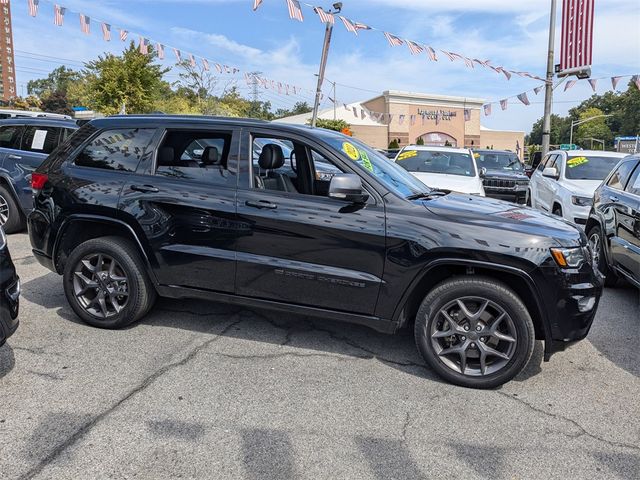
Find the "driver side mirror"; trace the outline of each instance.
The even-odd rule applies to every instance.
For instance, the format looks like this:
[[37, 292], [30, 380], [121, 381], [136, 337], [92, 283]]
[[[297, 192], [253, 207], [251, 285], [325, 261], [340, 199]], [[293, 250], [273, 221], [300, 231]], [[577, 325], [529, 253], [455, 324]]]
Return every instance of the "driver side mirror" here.
[[368, 200], [369, 196], [364, 190], [361, 179], [358, 175], [352, 174], [335, 174], [331, 180], [329, 190], [329, 198], [340, 200], [351, 203], [358, 204], [363, 204]]
[[487, 173], [487, 169], [485, 167], [481, 167], [479, 171], [479, 177], [481, 178], [485, 178]]
[[548, 167], [543, 170], [542, 175], [544, 177], [552, 178], [556, 180], [559, 178], [559, 173], [557, 168], [555, 167]]

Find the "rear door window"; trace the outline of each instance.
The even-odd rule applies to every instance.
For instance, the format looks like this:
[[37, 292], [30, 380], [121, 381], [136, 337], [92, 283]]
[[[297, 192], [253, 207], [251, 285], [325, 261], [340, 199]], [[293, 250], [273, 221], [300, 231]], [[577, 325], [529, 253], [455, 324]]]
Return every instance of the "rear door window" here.
[[636, 164], [634, 161], [629, 161], [621, 164], [619, 166], [610, 178], [607, 184], [611, 188], [623, 191], [633, 171]]
[[75, 165], [85, 167], [128, 172], [134, 172], [142, 159], [151, 155], [153, 151], [151, 143], [156, 129], [146, 129], [130, 128], [104, 131], [91, 141], [87, 145], [75, 159]]
[[5, 148], [16, 149], [16, 150], [20, 148], [20, 140], [23, 126], [18, 125], [8, 125], [0, 127], [0, 148]]
[[632, 175], [630, 179], [626, 188], [626, 191], [634, 195], [640, 196], [640, 164], [636, 164], [638, 165]]
[[38, 126], [26, 126], [22, 137], [21, 150], [47, 154], [51, 153], [58, 145], [60, 131], [60, 127]]

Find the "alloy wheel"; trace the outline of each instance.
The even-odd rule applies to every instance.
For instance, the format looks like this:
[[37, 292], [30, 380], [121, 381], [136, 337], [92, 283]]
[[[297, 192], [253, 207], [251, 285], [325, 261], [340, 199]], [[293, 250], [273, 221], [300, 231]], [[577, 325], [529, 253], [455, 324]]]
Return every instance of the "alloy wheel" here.
[[438, 312], [437, 317], [432, 323], [430, 332], [432, 345], [443, 364], [455, 372], [471, 376], [484, 376], [494, 374], [506, 366], [515, 354], [517, 345], [517, 334], [514, 322], [507, 312], [497, 303], [481, 297], [462, 297], [448, 303]]
[[84, 257], [76, 266], [74, 270], [73, 283], [74, 294], [79, 303], [85, 311], [94, 316], [103, 319], [109, 318], [120, 313], [127, 304], [129, 298], [128, 279], [122, 267], [113, 257], [103, 254], [92, 254]]
[[601, 242], [599, 233], [594, 233], [589, 237], [589, 242], [591, 249], [594, 264], [599, 267], [600, 263], [601, 247]]
[[8, 221], [9, 217], [9, 207], [8, 203], [5, 198], [1, 195], [0, 196], [0, 226], [1, 226], [5, 225]]

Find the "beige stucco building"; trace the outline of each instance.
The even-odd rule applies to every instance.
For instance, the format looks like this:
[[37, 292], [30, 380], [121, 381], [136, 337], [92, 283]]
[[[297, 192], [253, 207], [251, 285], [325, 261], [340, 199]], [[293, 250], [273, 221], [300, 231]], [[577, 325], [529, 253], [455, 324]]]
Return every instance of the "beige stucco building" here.
[[[328, 119], [341, 119], [350, 124], [353, 135], [375, 148], [386, 149], [393, 138], [399, 141], [400, 146], [415, 144], [420, 137], [426, 145], [431, 145], [503, 149], [515, 151], [524, 145], [524, 132], [491, 130], [481, 126], [481, 110], [485, 101], [481, 99], [396, 91], [391, 90], [369, 100], [327, 109], [319, 113], [319, 118]], [[304, 114], [277, 120], [285, 123], [304, 124], [309, 123], [311, 114]]]

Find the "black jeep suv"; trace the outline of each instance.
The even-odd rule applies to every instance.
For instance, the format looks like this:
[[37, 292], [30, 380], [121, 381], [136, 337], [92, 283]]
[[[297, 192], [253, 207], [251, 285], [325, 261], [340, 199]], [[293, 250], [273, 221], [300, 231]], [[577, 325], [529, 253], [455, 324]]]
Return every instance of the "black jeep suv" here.
[[490, 150], [474, 150], [474, 155], [478, 167], [481, 171], [483, 181], [483, 185], [487, 196], [498, 199], [510, 201], [515, 203], [524, 204], [526, 201], [526, 194], [529, 183], [529, 177], [526, 172], [524, 166], [516, 154], [508, 151]]
[[64, 289], [72, 309], [86, 322], [97, 327], [118, 328], [140, 319], [150, 310], [157, 295], [175, 298], [194, 297], [292, 312], [365, 325], [389, 334], [408, 324], [414, 325], [416, 344], [426, 361], [444, 378], [459, 385], [484, 388], [503, 384], [523, 369], [531, 356], [535, 339], [545, 340], [546, 358], [557, 348], [587, 336], [602, 292], [602, 279], [593, 265], [585, 234], [572, 225], [538, 212], [499, 201], [429, 189], [397, 165], [359, 141], [332, 131], [248, 120], [157, 115], [115, 117], [91, 121], [51, 155], [32, 177], [35, 207], [28, 220], [33, 251], [42, 264], [63, 276]]

